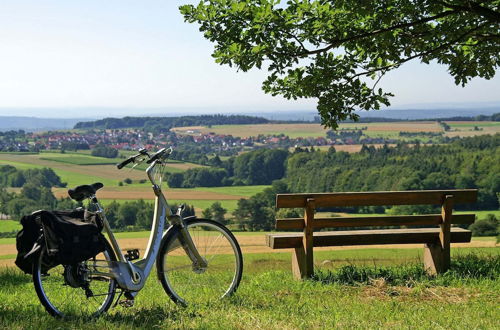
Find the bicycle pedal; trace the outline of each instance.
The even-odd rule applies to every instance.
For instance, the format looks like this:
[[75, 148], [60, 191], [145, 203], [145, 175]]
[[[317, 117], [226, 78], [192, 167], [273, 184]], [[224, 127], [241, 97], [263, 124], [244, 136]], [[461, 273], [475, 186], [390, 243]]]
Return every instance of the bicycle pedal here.
[[131, 250], [127, 250], [125, 256], [126, 260], [130, 261], [134, 260], [139, 259], [140, 256], [139, 251], [138, 249], [133, 249]]
[[124, 299], [126, 300], [122, 300], [119, 302], [120, 306], [127, 308], [133, 307], [135, 302], [135, 300], [133, 299]]

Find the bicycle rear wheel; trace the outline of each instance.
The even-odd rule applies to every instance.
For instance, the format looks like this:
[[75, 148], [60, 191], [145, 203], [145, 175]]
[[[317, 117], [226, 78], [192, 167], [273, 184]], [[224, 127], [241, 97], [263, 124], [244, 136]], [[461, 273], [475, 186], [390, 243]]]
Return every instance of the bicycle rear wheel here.
[[205, 303], [228, 296], [235, 292], [240, 282], [243, 269], [243, 259], [239, 245], [233, 234], [224, 226], [216, 221], [204, 219], [192, 219], [186, 221], [186, 226], [199, 253], [207, 263], [206, 267], [196, 267], [179, 241], [180, 229], [175, 227], [171, 229], [165, 238], [160, 249], [157, 262], [157, 269], [159, 278], [166, 292], [173, 301], [182, 305], [190, 304]]
[[48, 313], [55, 317], [96, 317], [108, 310], [112, 303], [115, 295], [116, 287], [116, 281], [112, 278], [108, 276], [92, 274], [95, 272], [110, 272], [107, 261], [116, 261], [115, 255], [110, 245], [106, 242], [106, 250], [95, 257], [83, 262], [72, 265], [59, 265], [48, 270], [44, 269], [43, 261], [45, 250], [42, 251], [34, 263], [33, 274], [33, 280], [36, 292], [40, 301]]

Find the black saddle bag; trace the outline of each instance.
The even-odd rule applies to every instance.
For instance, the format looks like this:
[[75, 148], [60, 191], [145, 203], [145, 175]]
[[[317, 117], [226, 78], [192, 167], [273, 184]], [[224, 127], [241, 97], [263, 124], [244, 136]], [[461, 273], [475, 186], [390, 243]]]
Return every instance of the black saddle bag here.
[[105, 249], [105, 239], [101, 232], [102, 228], [101, 222], [97, 215], [80, 208], [72, 211], [37, 211], [30, 215], [22, 218], [21, 222], [23, 229], [17, 234], [16, 243], [18, 254], [16, 260], [16, 265], [26, 273], [32, 273], [32, 267], [35, 257], [39, 256], [39, 251], [44, 248], [47, 252], [42, 263], [44, 271], [59, 264], [74, 264], [92, 258]]

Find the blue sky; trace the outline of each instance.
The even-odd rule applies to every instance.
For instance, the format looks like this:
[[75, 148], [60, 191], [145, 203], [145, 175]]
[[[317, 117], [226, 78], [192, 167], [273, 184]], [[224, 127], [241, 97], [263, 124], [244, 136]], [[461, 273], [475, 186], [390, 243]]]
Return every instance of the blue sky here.
[[[1, 0], [0, 5], [0, 115], [14, 115], [49, 116], [43, 110], [31, 109], [36, 107], [70, 109], [55, 111], [54, 115], [71, 117], [80, 116], [104, 116], [102, 112], [82, 114], [78, 108], [92, 107], [103, 108], [115, 108], [113, 115], [145, 112], [194, 110], [201, 112], [222, 112], [304, 110], [315, 110], [315, 100], [289, 101], [263, 94], [260, 87], [267, 72], [257, 70], [245, 73], [215, 64], [211, 56], [212, 45], [203, 38], [196, 25], [184, 23], [177, 7], [190, 1], [169, 0], [119, 1], [45, 1]], [[394, 107], [404, 107], [422, 104], [455, 104], [500, 101], [500, 76], [490, 81], [476, 79], [464, 88], [456, 86], [444, 67], [415, 63], [408, 64], [386, 77], [381, 86], [397, 95], [391, 100]], [[15, 112], [11, 108], [25, 108]]]

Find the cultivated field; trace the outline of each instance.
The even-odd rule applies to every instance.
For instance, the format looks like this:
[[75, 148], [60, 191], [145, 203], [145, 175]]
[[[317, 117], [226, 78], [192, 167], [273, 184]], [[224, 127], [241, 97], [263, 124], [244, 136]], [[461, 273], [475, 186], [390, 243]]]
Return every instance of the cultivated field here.
[[[53, 169], [61, 178], [63, 182], [67, 182], [69, 187], [84, 184], [100, 181], [106, 186], [118, 186], [118, 182], [128, 178], [136, 181], [147, 179], [143, 169], [137, 169], [131, 170], [129, 169], [117, 170], [115, 164], [124, 160], [119, 158], [113, 159], [102, 158], [78, 153], [71, 154], [51, 153], [45, 152], [40, 154], [4, 153], [0, 153], [0, 165], [11, 165], [21, 169], [49, 167]], [[166, 172], [181, 172], [191, 168], [200, 167], [200, 165], [187, 163], [173, 162], [166, 167]]]
[[[463, 137], [487, 134], [494, 134], [500, 132], [500, 122], [490, 122], [486, 121], [480, 122], [445, 122], [451, 126], [451, 130], [446, 133], [437, 121], [404, 121], [402, 122], [362, 123], [343, 123], [339, 125], [338, 131], [347, 130], [363, 130], [363, 134], [371, 138], [378, 138], [393, 139], [402, 141], [419, 139], [419, 137], [409, 137], [399, 136], [399, 132], [422, 133], [437, 133], [442, 132], [446, 136], [450, 137], [459, 136]], [[328, 130], [319, 124], [259, 124], [255, 125], [223, 125], [208, 127], [199, 126], [181, 127], [172, 129], [180, 134], [197, 135], [210, 133], [230, 135], [244, 138], [261, 134], [266, 135], [272, 135], [285, 134], [291, 138], [304, 137], [325, 137]], [[340, 151], [353, 152], [359, 152], [361, 145], [336, 145], [335, 148]], [[426, 142], [431, 138], [427, 137], [421, 137], [422, 142]]]
[[446, 132], [446, 136], [452, 137], [457, 136], [464, 137], [480, 135], [489, 134], [495, 134], [500, 132], [500, 122], [455, 122], [451, 121], [446, 123], [451, 127], [451, 131]]
[[194, 135], [199, 134], [206, 134], [212, 132], [218, 134], [231, 135], [241, 137], [245, 137], [256, 136], [260, 134], [268, 135], [269, 134], [285, 134], [292, 138], [303, 137], [325, 137], [326, 131], [320, 124], [256, 124], [254, 125], [215, 125], [209, 128], [208, 127], [198, 126], [173, 128], [172, 130], [177, 133]]

